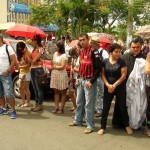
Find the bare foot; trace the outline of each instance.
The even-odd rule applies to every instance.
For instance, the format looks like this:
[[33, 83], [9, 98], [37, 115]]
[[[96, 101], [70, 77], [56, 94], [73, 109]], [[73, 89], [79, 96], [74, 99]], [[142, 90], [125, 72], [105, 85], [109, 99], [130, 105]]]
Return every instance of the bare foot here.
[[133, 135], [133, 131], [129, 126], [127, 127], [126, 128], [127, 134], [131, 135], [132, 133]]
[[105, 134], [105, 130], [104, 129], [100, 129], [97, 134], [100, 135], [101, 135]]
[[147, 130], [147, 136], [150, 137], [150, 130]]

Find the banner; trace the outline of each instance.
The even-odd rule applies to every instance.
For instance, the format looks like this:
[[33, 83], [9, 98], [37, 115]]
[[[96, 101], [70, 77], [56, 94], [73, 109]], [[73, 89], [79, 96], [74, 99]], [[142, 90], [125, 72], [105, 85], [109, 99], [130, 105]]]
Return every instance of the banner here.
[[8, 11], [11, 12], [19, 13], [26, 14], [31, 14], [31, 13], [28, 6], [24, 4], [20, 4], [12, 2], [8, 2]]

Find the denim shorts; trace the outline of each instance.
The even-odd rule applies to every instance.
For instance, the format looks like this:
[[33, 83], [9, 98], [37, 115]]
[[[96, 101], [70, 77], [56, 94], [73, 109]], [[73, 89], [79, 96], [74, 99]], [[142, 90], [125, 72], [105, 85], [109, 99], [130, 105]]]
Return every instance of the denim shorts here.
[[2, 97], [6, 96], [6, 98], [11, 99], [15, 98], [14, 97], [13, 88], [11, 75], [10, 75], [7, 77], [6, 77], [2, 75], [0, 75], [0, 98], [4, 98]]

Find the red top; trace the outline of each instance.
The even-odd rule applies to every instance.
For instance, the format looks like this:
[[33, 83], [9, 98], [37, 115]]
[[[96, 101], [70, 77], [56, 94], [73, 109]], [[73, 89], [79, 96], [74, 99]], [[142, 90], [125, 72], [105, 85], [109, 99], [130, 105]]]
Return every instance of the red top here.
[[94, 75], [94, 71], [93, 62], [92, 53], [93, 49], [89, 46], [89, 47], [85, 49], [80, 52], [80, 66], [79, 73], [80, 77], [87, 78], [92, 78]]

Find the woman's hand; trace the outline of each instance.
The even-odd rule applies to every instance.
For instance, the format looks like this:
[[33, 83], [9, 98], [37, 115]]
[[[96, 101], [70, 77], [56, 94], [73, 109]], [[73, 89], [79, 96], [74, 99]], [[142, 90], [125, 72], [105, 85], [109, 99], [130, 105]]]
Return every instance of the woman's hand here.
[[109, 93], [113, 93], [116, 87], [114, 85], [110, 85], [110, 84], [106, 87], [108, 87], [108, 91]]

